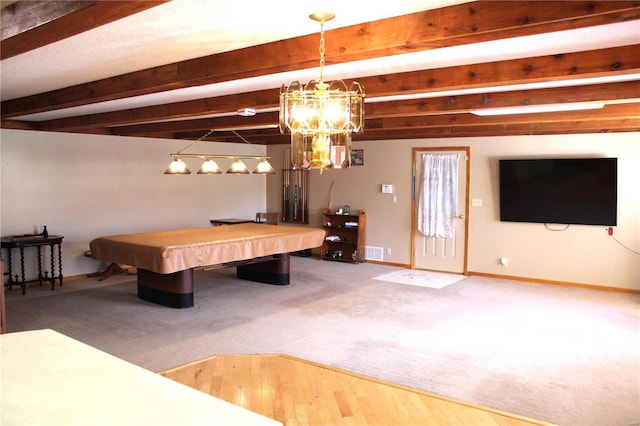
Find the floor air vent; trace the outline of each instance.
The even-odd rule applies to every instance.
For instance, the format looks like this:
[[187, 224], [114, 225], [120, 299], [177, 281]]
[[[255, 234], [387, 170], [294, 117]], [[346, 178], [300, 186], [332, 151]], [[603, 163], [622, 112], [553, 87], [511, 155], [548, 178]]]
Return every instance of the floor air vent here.
[[365, 246], [365, 259], [368, 260], [383, 261], [383, 248], [379, 247]]

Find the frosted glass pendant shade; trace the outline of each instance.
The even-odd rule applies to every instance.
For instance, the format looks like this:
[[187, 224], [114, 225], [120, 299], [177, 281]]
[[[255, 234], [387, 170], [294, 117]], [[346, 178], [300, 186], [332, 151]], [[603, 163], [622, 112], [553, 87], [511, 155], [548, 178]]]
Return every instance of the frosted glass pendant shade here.
[[216, 162], [212, 159], [208, 159], [203, 162], [203, 163], [201, 167], [197, 173], [200, 174], [220, 174], [223, 172], [222, 171]]
[[167, 174], [191, 174], [191, 172], [184, 161], [178, 157], [175, 157], [168, 167], [164, 173]]

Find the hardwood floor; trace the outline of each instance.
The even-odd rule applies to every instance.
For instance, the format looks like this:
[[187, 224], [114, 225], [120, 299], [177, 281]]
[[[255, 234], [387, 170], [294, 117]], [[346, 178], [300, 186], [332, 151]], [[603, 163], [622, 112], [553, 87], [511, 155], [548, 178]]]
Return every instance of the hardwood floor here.
[[161, 375], [250, 410], [280, 421], [285, 425], [528, 425], [545, 425], [546, 423], [408, 388], [359, 375], [316, 363], [280, 354], [272, 355], [218, 355], [159, 372]]

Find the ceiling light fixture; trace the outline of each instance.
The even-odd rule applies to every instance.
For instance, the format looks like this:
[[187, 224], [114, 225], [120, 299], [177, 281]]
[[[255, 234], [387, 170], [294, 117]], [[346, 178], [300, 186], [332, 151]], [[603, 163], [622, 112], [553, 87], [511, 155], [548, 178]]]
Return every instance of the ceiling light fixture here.
[[[243, 160], [250, 159], [259, 161], [252, 174], [275, 174], [275, 171], [269, 162], [270, 157], [265, 156], [227, 155], [203, 154], [188, 154], [182, 153], [187, 149], [211, 134], [216, 130], [210, 129], [207, 133], [178, 152], [169, 155], [174, 158], [164, 173], [174, 175], [187, 174], [191, 174], [191, 172], [182, 158], [200, 158], [205, 160], [196, 174], [222, 174], [222, 170], [213, 159], [229, 159], [233, 160], [229, 168], [226, 173], [231, 174], [251, 174], [246, 164]], [[246, 143], [251, 145], [252, 144], [235, 131], [231, 130], [232, 132]]]
[[[281, 87], [280, 98], [279, 124], [281, 133], [291, 133], [291, 167], [305, 169], [309, 168], [322, 170], [326, 168], [337, 167], [345, 168], [350, 166], [351, 133], [362, 133], [364, 129], [364, 89], [359, 83], [354, 81], [348, 90], [343, 80], [335, 80], [327, 83], [323, 81], [324, 76], [325, 54], [324, 23], [334, 18], [334, 14], [326, 12], [314, 12], [308, 18], [320, 23], [320, 80], [311, 80], [303, 87], [297, 80]], [[344, 151], [343, 162], [339, 164], [334, 164], [336, 156], [332, 155], [336, 147], [341, 147], [340, 152]]]
[[255, 116], [256, 114], [256, 110], [253, 108], [241, 108], [237, 110], [237, 114], [241, 116]]
[[575, 102], [571, 103], [548, 104], [534, 105], [527, 105], [512, 107], [492, 108], [472, 110], [470, 112], [475, 115], [482, 116], [515, 115], [520, 114], [554, 112], [573, 111], [599, 109], [604, 107], [605, 103], [601, 102]]

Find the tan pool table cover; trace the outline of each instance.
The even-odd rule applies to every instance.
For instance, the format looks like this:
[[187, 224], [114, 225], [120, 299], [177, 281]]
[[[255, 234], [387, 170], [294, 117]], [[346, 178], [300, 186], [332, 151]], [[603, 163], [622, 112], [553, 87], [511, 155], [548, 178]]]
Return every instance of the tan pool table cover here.
[[226, 226], [182, 229], [166, 231], [106, 236], [97, 238], [90, 242], [92, 257], [99, 260], [129, 265], [159, 273], [168, 274], [193, 268], [251, 259], [258, 257], [319, 247], [325, 236], [325, 230], [305, 227], [248, 223]]

